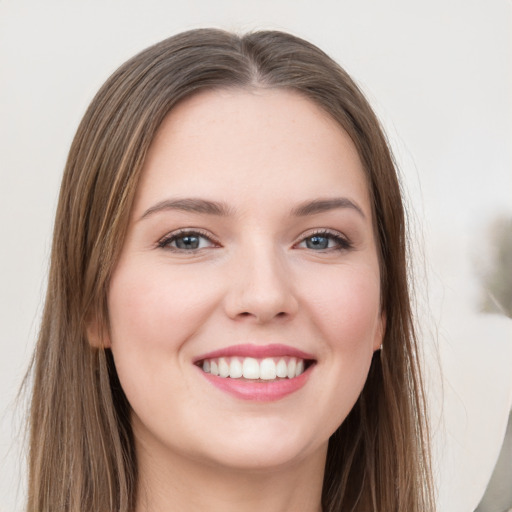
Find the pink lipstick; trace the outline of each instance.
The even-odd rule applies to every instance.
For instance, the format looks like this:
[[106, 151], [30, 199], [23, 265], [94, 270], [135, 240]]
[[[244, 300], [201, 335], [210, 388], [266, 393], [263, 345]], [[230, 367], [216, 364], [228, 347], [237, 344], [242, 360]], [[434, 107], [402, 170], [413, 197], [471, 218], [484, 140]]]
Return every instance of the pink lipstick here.
[[259, 401], [271, 401], [278, 400], [302, 388], [307, 381], [316, 362], [313, 355], [285, 345], [276, 344], [263, 346], [246, 344], [233, 346], [207, 353], [195, 358], [194, 363], [205, 378], [219, 389], [241, 399]]

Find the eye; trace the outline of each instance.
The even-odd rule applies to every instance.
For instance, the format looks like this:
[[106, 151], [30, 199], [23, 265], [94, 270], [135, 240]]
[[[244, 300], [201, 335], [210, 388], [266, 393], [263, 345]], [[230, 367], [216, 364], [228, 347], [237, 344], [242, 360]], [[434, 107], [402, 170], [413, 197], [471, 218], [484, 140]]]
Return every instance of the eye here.
[[308, 236], [296, 245], [297, 248], [301, 248], [310, 249], [314, 251], [346, 250], [352, 247], [350, 242], [343, 236], [340, 233], [327, 231], [323, 231], [319, 232], [316, 232]]
[[215, 247], [218, 245], [208, 236], [198, 231], [180, 230], [180, 231], [172, 233], [166, 236], [158, 242], [158, 247], [181, 252], [191, 252], [210, 247]]

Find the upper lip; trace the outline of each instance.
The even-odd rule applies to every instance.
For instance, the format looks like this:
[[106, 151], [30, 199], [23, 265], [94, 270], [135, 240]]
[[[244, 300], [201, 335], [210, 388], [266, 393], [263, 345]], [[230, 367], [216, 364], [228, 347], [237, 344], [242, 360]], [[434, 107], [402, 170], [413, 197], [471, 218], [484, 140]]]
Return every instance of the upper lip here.
[[315, 360], [315, 357], [311, 354], [290, 346], [282, 344], [254, 345], [253, 344], [241, 344], [234, 345], [209, 352], [199, 356], [194, 359], [194, 363], [207, 359], [238, 356], [241, 357], [251, 357], [259, 359], [267, 357], [284, 357], [286, 356], [300, 358], [306, 360]]

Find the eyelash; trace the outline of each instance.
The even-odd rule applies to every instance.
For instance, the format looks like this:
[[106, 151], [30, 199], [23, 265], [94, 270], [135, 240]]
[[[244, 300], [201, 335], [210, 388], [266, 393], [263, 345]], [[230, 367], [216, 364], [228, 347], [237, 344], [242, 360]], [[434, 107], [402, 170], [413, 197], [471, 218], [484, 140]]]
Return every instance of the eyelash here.
[[295, 246], [305, 243], [309, 239], [314, 237], [325, 238], [332, 240], [336, 243], [336, 247], [328, 247], [324, 249], [320, 249], [313, 252], [318, 252], [322, 253], [334, 251], [346, 251], [352, 249], [353, 247], [352, 243], [343, 235], [336, 231], [333, 231], [324, 229], [322, 230], [318, 230], [307, 234], [307, 236], [303, 236], [299, 242]]
[[212, 236], [201, 230], [195, 229], [182, 229], [175, 232], [170, 233], [160, 240], [157, 244], [158, 248], [166, 249], [177, 252], [188, 252], [192, 253], [202, 249], [203, 248], [191, 249], [184, 249], [177, 247], [170, 247], [169, 245], [177, 240], [188, 236], [193, 237], [202, 238], [207, 240], [215, 247], [220, 245]]
[[[206, 239], [214, 247], [219, 247], [220, 245], [212, 236], [201, 230], [196, 230], [183, 229], [169, 234], [157, 242], [157, 248], [166, 249], [176, 252], [186, 252], [193, 253], [205, 248], [201, 247], [191, 249], [185, 249], [177, 247], [170, 247], [171, 243], [188, 236]], [[338, 232], [323, 229], [315, 231], [304, 236], [293, 246], [294, 248], [304, 243], [309, 239], [316, 237], [328, 239], [328, 244], [331, 240], [336, 243], [336, 247], [328, 247], [324, 249], [315, 250], [305, 247], [305, 249], [309, 249], [313, 251], [322, 253], [334, 251], [344, 251], [352, 249], [352, 243], [344, 236]]]

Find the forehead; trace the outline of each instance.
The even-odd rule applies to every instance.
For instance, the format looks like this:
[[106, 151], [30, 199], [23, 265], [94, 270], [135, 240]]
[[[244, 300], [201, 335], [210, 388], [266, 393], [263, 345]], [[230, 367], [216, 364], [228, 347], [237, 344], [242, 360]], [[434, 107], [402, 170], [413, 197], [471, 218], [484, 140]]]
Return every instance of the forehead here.
[[227, 89], [202, 92], [181, 102], [167, 116], [159, 129], [147, 155], [139, 186], [137, 202], [145, 204], [159, 200], [163, 194], [179, 195], [191, 193], [213, 199], [231, 200], [242, 203], [254, 197], [295, 201], [301, 201], [313, 197], [353, 194], [361, 201], [368, 202], [368, 192], [364, 171], [356, 149], [350, 138], [337, 122], [312, 101], [294, 91], [270, 89]]

